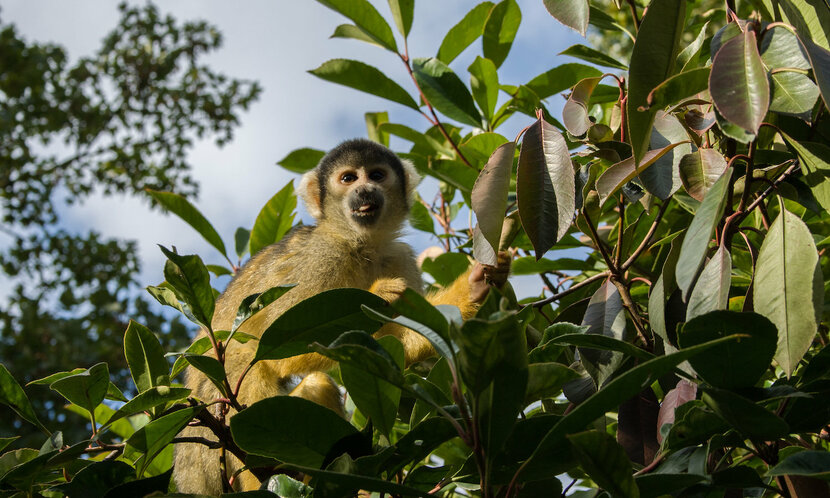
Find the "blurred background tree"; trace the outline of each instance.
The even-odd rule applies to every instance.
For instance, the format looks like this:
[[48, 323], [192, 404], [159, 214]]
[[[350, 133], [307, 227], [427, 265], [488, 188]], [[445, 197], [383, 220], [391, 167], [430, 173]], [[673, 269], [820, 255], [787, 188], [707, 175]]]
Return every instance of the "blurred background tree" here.
[[[135, 7], [121, 4], [119, 24], [105, 38], [98, 52], [72, 63], [62, 46], [26, 42], [12, 24], [0, 23], [0, 229], [3, 239], [0, 261], [5, 286], [0, 299], [0, 359], [23, 383], [81, 365], [88, 366], [106, 360], [117, 384], [129, 376], [120, 345], [130, 317], [162, 333], [160, 339], [168, 351], [187, 346], [190, 332], [182, 321], [162, 318], [136, 283], [140, 265], [134, 241], [103, 238], [98, 232], [76, 233], [60, 222], [61, 206], [84, 201], [91, 193], [143, 195], [146, 188], [177, 192], [190, 198], [199, 192], [186, 156], [196, 140], [212, 137], [219, 145], [229, 142], [240, 116], [258, 97], [262, 89], [256, 82], [230, 78], [202, 64], [204, 56], [222, 45], [221, 33], [205, 21], [180, 23], [151, 4]], [[37, 410], [49, 425], [72, 439], [86, 431], [81, 418], [69, 418], [53, 408], [64, 403], [61, 397], [44, 387], [27, 389]], [[35, 428], [16, 419], [10, 411], [0, 412], [0, 437], [13, 435], [29, 436]]]

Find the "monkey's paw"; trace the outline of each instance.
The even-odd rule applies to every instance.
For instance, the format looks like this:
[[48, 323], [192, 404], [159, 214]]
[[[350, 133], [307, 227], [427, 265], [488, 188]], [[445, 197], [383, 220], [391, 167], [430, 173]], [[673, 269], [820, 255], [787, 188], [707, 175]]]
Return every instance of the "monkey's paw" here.
[[380, 278], [375, 281], [370, 288], [369, 291], [390, 303], [398, 299], [407, 288], [407, 284], [403, 278]]

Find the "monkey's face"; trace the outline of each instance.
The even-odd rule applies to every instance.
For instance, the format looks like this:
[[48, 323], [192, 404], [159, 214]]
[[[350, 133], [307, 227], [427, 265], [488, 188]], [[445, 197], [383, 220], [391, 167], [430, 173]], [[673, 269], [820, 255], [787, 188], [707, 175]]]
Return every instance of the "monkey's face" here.
[[406, 214], [406, 203], [403, 197], [402, 181], [390, 166], [383, 164], [362, 166], [344, 166], [335, 168], [329, 176], [326, 186], [324, 209], [327, 217], [338, 217], [359, 231], [385, 229], [397, 230]]

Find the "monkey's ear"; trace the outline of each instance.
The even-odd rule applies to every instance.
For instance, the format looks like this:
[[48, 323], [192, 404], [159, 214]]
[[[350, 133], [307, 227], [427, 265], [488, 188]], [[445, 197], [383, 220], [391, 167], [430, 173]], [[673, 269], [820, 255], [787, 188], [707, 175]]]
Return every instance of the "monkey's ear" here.
[[406, 185], [406, 197], [407, 205], [410, 209], [414, 202], [416, 189], [421, 180], [421, 176], [417, 172], [412, 162], [405, 159], [401, 159]]
[[319, 178], [317, 170], [313, 169], [303, 175], [297, 189], [297, 193], [301, 198], [308, 212], [315, 220], [319, 220], [322, 214], [321, 205]]

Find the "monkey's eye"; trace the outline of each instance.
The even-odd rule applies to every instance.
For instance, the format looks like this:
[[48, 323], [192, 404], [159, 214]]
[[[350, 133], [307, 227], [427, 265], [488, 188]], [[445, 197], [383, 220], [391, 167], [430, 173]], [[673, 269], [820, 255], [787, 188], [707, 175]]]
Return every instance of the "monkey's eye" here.
[[386, 176], [386, 175], [385, 171], [381, 170], [374, 170], [369, 174], [369, 178], [370, 180], [378, 182], [383, 180]]
[[340, 178], [340, 181], [343, 183], [348, 184], [352, 183], [358, 179], [357, 175], [353, 173], [349, 172], [347, 173], [343, 173]]

